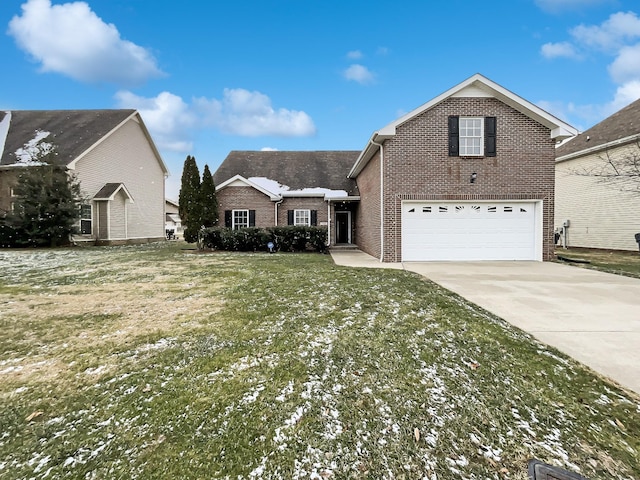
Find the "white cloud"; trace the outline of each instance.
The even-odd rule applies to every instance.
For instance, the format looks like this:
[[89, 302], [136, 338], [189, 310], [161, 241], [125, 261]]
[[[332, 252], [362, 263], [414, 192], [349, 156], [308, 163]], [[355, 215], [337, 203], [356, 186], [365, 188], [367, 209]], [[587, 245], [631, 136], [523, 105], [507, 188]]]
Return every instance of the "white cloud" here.
[[261, 148], [261, 151], [280, 151], [276, 148], [268, 147], [265, 147]]
[[140, 84], [150, 78], [163, 75], [149, 51], [129, 41], [122, 39], [116, 27], [112, 24], [106, 23], [92, 11], [87, 3], [80, 1], [51, 6], [51, 0], [28, 0], [22, 7], [22, 15], [13, 17], [9, 24], [8, 34], [14, 38], [18, 46], [41, 64], [41, 71], [59, 73], [84, 82], [106, 82], [124, 85]]
[[213, 128], [227, 134], [255, 137], [260, 136], [278, 136], [285, 137], [315, 135], [316, 128], [310, 116], [301, 111], [289, 110], [283, 108], [276, 110], [272, 107], [269, 97], [259, 92], [252, 92], [242, 89], [225, 89], [222, 100], [215, 99], [197, 98], [190, 103], [184, 101], [181, 97], [169, 92], [163, 92], [156, 96], [150, 98], [138, 96], [129, 91], [120, 91], [115, 96], [117, 108], [131, 108], [139, 111], [157, 146], [162, 150], [187, 153], [193, 150], [193, 136], [195, 131], [209, 128]]
[[561, 57], [579, 59], [592, 52], [608, 55], [613, 59], [607, 68], [611, 79], [617, 87], [615, 95], [611, 101], [601, 104], [576, 105], [570, 104], [560, 105], [556, 103], [542, 102], [552, 112], [563, 118], [571, 116], [593, 124], [614, 113], [640, 97], [640, 18], [633, 12], [619, 12], [611, 15], [599, 25], [580, 25], [571, 29], [569, 33], [573, 39], [573, 42], [548, 43], [542, 46], [540, 54], [549, 59]]
[[608, 116], [616, 112], [636, 100], [640, 98], [640, 79], [636, 79], [625, 83], [617, 88], [613, 101], [606, 106], [605, 114]]
[[580, 25], [574, 28], [570, 32], [576, 42], [584, 46], [610, 52], [614, 52], [629, 42], [640, 38], [640, 18], [633, 12], [619, 12], [612, 15], [600, 25], [592, 25], [590, 26]]
[[559, 13], [564, 11], [579, 10], [589, 7], [607, 3], [611, 3], [611, 0], [535, 0], [536, 5], [543, 10], [550, 13]]
[[353, 64], [344, 71], [344, 75], [347, 80], [351, 80], [357, 82], [361, 84], [366, 84], [370, 83], [374, 80], [374, 76], [372, 72], [368, 70], [365, 66], [358, 64]]
[[544, 57], [549, 59], [562, 57], [569, 58], [579, 58], [579, 55], [576, 49], [571, 43], [567, 42], [562, 42], [558, 43], [548, 43], [544, 44], [541, 48], [541, 53]]
[[363, 56], [362, 52], [359, 50], [355, 50], [353, 51], [349, 51], [347, 54], [347, 58], [356, 60], [362, 58]]
[[275, 110], [269, 97], [259, 92], [242, 89], [224, 89], [222, 100], [201, 98], [195, 100], [196, 107], [207, 124], [214, 126], [226, 133], [250, 137], [270, 135], [286, 137], [307, 136], [315, 134], [315, 126], [310, 116], [304, 112], [282, 108]]
[[608, 68], [610, 74], [613, 80], [617, 83], [625, 83], [633, 80], [640, 79], [640, 43], [632, 46], [626, 46], [620, 49], [618, 55], [611, 65]]
[[144, 98], [127, 91], [121, 91], [116, 94], [116, 100], [119, 108], [133, 108], [139, 111], [158, 148], [179, 152], [190, 152], [193, 146], [189, 131], [199, 123], [195, 114], [191, 111], [191, 107], [183, 101], [180, 97], [168, 92], [163, 92], [152, 98]]
[[378, 47], [376, 53], [381, 56], [385, 56], [389, 54], [390, 53], [390, 49], [387, 47]]

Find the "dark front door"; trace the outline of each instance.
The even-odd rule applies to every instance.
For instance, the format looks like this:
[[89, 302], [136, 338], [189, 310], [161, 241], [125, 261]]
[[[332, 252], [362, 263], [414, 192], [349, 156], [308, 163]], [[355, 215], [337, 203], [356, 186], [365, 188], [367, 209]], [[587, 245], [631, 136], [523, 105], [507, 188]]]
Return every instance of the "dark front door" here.
[[350, 223], [350, 212], [336, 212], [336, 244], [345, 243], [351, 243], [350, 232], [351, 227]]

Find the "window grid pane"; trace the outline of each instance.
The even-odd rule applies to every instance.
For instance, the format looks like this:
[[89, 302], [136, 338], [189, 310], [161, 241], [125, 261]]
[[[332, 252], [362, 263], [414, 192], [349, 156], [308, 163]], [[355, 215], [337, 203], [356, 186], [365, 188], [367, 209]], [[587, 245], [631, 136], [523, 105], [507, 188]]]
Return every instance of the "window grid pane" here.
[[460, 155], [474, 155], [478, 156], [483, 154], [482, 144], [483, 144], [483, 118], [460, 118], [459, 123], [459, 141]]
[[233, 210], [233, 229], [247, 228], [249, 226], [248, 215], [248, 210]]
[[310, 210], [295, 210], [294, 213], [294, 225], [299, 226], [310, 226]]

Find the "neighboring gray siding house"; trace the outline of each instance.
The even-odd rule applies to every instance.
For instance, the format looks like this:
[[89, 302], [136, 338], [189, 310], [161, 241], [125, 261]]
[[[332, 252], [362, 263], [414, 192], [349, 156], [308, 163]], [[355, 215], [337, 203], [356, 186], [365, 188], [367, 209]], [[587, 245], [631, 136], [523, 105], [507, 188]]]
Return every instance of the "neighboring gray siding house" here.
[[[640, 176], [631, 182], [609, 180], [595, 175], [613, 173], [608, 164], [609, 160], [615, 163], [634, 158], [640, 167], [640, 101], [639, 99], [576, 137], [558, 147], [556, 153], [556, 204], [555, 227], [562, 232], [560, 243], [572, 247], [625, 250], [639, 250], [634, 235], [640, 232]], [[568, 220], [568, 227], [562, 228]]]
[[352, 243], [384, 262], [443, 260], [547, 260], [553, 257], [554, 167], [556, 143], [578, 133], [571, 126], [481, 75], [477, 74], [374, 133], [362, 152], [231, 152], [214, 176], [217, 185], [221, 219], [230, 227], [281, 225], [308, 221], [316, 210], [317, 224], [329, 227], [329, 243]]
[[78, 178], [84, 197], [80, 226], [81, 233], [74, 240], [94, 241], [98, 244], [141, 243], [165, 238], [165, 181], [168, 171], [139, 113], [134, 110], [59, 110], [55, 111], [13, 111], [0, 113], [0, 212], [10, 210], [12, 201], [12, 188], [21, 169], [28, 168], [34, 152], [53, 147], [56, 153], [55, 160]]

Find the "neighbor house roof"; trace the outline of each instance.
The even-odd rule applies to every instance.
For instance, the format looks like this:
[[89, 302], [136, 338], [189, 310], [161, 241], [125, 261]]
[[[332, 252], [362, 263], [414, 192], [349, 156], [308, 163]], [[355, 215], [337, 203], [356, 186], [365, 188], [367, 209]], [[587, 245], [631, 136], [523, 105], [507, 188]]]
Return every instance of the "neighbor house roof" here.
[[365, 148], [360, 155], [349, 173], [349, 177], [355, 178], [378, 150], [378, 144], [395, 136], [397, 128], [419, 115], [452, 97], [490, 97], [495, 98], [541, 124], [549, 129], [551, 138], [559, 140], [577, 135], [577, 130], [573, 127], [528, 101], [490, 80], [480, 74], [476, 74], [419, 107], [373, 133]]
[[30, 150], [37, 145], [53, 147], [56, 153], [55, 163], [72, 167], [75, 162], [106, 138], [120, 126], [132, 117], [139, 122], [164, 172], [168, 175], [168, 171], [148, 132], [137, 111], [129, 109], [117, 110], [21, 110], [0, 112], [0, 166], [16, 166], [28, 164]]
[[336, 190], [344, 190], [349, 195], [358, 195], [355, 181], [347, 178], [347, 174], [359, 155], [360, 151], [231, 151], [213, 175], [215, 184], [219, 186], [238, 175], [246, 179], [258, 178], [271, 180], [294, 191], [314, 188]]
[[635, 141], [640, 141], [640, 99], [639, 99], [615, 113], [589, 129], [572, 139], [559, 146], [556, 151], [556, 157], [558, 161], [567, 160], [579, 156]]

